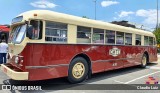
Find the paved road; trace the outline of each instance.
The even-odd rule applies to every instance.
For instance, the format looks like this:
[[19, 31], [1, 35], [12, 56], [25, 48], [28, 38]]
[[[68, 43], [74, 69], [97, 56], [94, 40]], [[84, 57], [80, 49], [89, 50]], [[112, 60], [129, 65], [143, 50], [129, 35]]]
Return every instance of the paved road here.
[[[147, 78], [152, 76], [153, 77], [158, 78], [160, 81], [160, 55], [159, 58], [158, 64], [149, 64], [146, 69], [139, 68], [138, 66], [134, 67], [126, 68], [123, 69], [110, 71], [97, 74], [95, 74], [89, 79], [84, 82], [80, 84], [90, 84], [94, 85], [94, 84], [98, 87], [100, 87], [100, 84], [145, 84]], [[10, 79], [4, 74], [0, 71], [0, 84], [21, 84], [25, 85], [26, 84], [33, 84], [44, 85], [48, 85], [44, 87], [46, 88], [44, 89], [51, 89], [49, 90], [43, 90], [35, 91], [31, 91], [29, 92], [46, 93], [44, 92], [51, 93], [64, 93], [62, 92], [69, 93], [101, 93], [99, 92], [106, 93], [129, 93], [127, 92], [133, 93], [137, 92], [138, 93], [160, 93], [160, 90], [65, 90], [68, 89], [75, 89], [76, 87], [83, 86], [83, 85], [76, 84], [72, 85], [69, 84], [66, 78], [55, 79], [40, 81], [33, 82], [25, 81], [14, 81]], [[5, 91], [0, 90], [0, 93], [12, 93], [10, 92], [17, 93], [26, 93], [29, 91], [11, 91], [5, 90]], [[70, 86], [66, 87], [63, 86], [65, 84]], [[65, 89], [63, 90], [55, 90], [56, 89]], [[58, 84], [63, 84], [61, 85], [56, 85]], [[86, 88], [88, 87], [86, 86], [85, 86]], [[51, 90], [52, 88], [53, 90]]]

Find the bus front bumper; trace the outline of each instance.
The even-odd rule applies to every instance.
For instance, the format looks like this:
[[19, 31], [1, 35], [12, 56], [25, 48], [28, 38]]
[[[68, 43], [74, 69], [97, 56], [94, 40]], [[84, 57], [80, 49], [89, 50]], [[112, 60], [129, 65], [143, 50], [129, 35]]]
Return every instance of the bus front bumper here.
[[14, 70], [10, 68], [11, 67], [3, 64], [1, 64], [1, 68], [2, 72], [3, 72], [8, 75], [8, 76], [14, 80], [28, 80], [28, 78], [29, 72], [23, 72]]

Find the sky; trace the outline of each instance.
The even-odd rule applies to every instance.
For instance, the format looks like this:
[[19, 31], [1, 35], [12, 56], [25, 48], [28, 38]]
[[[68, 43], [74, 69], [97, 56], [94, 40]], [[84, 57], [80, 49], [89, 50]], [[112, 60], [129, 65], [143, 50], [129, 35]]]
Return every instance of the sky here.
[[[137, 27], [141, 27], [143, 24], [143, 27], [148, 29], [152, 30], [156, 27], [157, 19], [157, 10], [156, 1], [158, 0], [96, 0], [96, 11], [97, 9], [96, 16], [96, 20], [98, 20], [108, 22], [125, 20], [128, 21], [133, 24], [136, 24]], [[0, 7], [1, 11], [0, 16], [0, 24], [10, 24], [13, 18], [22, 13], [26, 11], [33, 10], [41, 9], [45, 10], [49, 10], [63, 13], [72, 15], [79, 16], [80, 17], [85, 16], [91, 19], [95, 19], [95, 0], [0, 0]], [[160, 21], [160, 8], [159, 10], [159, 23]], [[160, 0], [159, 1], [159, 6], [160, 4]]]

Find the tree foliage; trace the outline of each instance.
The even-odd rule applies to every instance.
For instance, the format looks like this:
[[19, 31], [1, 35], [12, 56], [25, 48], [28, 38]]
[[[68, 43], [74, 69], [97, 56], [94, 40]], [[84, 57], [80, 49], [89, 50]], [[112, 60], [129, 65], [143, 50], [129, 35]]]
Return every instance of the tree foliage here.
[[160, 27], [153, 32], [155, 35], [157, 40], [157, 44], [160, 44]]

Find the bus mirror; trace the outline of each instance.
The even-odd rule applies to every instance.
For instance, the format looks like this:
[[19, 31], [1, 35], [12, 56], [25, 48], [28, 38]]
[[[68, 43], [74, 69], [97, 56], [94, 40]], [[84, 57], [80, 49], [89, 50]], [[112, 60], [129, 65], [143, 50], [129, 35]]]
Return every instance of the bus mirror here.
[[27, 37], [30, 39], [32, 39], [32, 35], [33, 27], [32, 25], [28, 25], [27, 30]]

